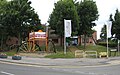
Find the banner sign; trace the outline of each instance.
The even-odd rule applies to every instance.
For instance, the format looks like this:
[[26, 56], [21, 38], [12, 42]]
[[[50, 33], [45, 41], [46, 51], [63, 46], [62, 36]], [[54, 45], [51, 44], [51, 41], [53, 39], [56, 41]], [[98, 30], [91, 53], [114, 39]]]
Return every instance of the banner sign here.
[[64, 27], [65, 31], [64, 29], [65, 33], [65, 37], [70, 37], [71, 35], [71, 20], [64, 20]]
[[33, 32], [29, 34], [29, 38], [32, 39], [34, 38], [37, 39], [41, 38], [44, 39], [46, 38], [46, 32]]
[[107, 37], [111, 37], [111, 31], [112, 23], [113, 22], [109, 21], [107, 27]]

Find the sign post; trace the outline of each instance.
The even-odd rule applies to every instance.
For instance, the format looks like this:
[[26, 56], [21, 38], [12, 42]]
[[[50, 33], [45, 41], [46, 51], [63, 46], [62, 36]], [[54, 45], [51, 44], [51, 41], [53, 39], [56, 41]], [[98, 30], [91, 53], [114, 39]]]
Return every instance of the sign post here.
[[48, 52], [48, 26], [46, 26], [46, 52]]
[[119, 52], [120, 48], [119, 50], [119, 44], [120, 42], [118, 38], [118, 57], [120, 54], [120, 50]]
[[64, 54], [66, 54], [66, 37], [70, 37], [71, 35], [71, 20], [65, 20], [64, 18]]
[[107, 57], [109, 57], [109, 53], [108, 44], [108, 39], [111, 35], [111, 28], [112, 22], [110, 21], [108, 21], [108, 25], [106, 26], [107, 36]]

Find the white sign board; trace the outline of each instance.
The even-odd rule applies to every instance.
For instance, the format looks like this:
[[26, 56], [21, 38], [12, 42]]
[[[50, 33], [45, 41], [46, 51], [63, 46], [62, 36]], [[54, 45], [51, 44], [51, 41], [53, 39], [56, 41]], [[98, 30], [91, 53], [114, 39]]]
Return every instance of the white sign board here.
[[70, 37], [71, 35], [71, 20], [64, 20], [64, 24], [65, 32], [65, 37]]
[[107, 37], [111, 37], [111, 33], [112, 23], [113, 22], [109, 21], [107, 27]]
[[32, 39], [34, 38], [37, 39], [41, 38], [44, 39], [46, 38], [46, 33], [44, 32], [33, 32], [29, 34], [29, 38]]

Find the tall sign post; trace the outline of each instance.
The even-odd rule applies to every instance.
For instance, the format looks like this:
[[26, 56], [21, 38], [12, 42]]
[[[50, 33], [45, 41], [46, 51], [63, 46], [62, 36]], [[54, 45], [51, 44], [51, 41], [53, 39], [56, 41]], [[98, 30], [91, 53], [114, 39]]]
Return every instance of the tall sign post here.
[[109, 56], [108, 49], [108, 25], [106, 26], [107, 32], [107, 57], [109, 57], [108, 54]]
[[107, 57], [109, 57], [109, 53], [108, 44], [108, 39], [111, 35], [111, 30], [112, 22], [110, 21], [109, 20], [106, 27], [107, 35]]
[[118, 57], [120, 54], [120, 50], [119, 52], [120, 48], [119, 50], [119, 44], [120, 42], [118, 38]]
[[48, 25], [46, 25], [46, 52], [48, 52]]
[[66, 37], [70, 37], [71, 35], [71, 20], [65, 20], [64, 18], [64, 54], [66, 54]]

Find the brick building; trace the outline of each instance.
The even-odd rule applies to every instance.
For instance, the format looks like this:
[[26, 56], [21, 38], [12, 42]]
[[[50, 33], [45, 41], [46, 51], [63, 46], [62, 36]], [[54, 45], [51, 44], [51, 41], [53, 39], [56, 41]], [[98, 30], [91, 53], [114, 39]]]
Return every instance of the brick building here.
[[[88, 45], [92, 44], [93, 45], [97, 43], [97, 32], [95, 31], [92, 35], [91, 37], [86, 37], [86, 45]], [[79, 37], [78, 41], [82, 46], [84, 43], [84, 35], [81, 35], [81, 37]]]

